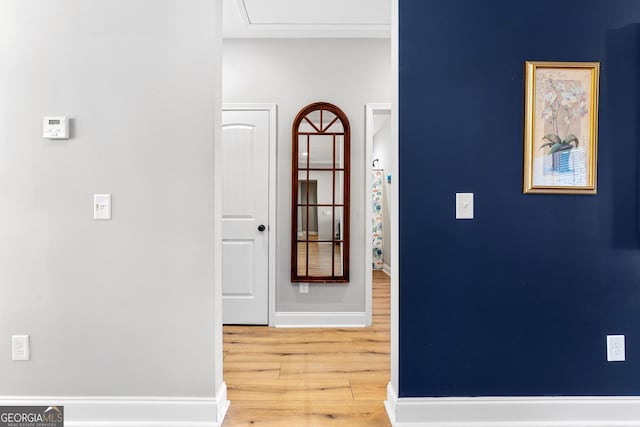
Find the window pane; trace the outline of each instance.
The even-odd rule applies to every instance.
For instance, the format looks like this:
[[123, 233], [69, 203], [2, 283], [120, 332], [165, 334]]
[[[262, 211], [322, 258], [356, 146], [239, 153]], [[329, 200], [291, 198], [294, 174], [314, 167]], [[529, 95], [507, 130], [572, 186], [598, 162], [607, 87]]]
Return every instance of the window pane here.
[[334, 240], [344, 240], [344, 208], [340, 207], [335, 207], [334, 228]]
[[307, 242], [297, 242], [297, 276], [307, 276], [307, 271], [306, 267], [307, 259]]
[[334, 246], [335, 250], [334, 267], [334, 276], [342, 276], [344, 269], [343, 249], [344, 243], [336, 243]]
[[332, 253], [332, 249], [334, 245], [330, 242], [309, 242], [309, 276], [313, 277], [332, 276], [332, 264], [333, 258]]
[[309, 180], [312, 184], [310, 185], [309, 204], [333, 204], [333, 171], [321, 171], [311, 170], [309, 173]]
[[298, 219], [297, 240], [317, 240], [319, 228], [318, 227], [318, 209], [315, 205], [310, 207], [304, 206], [300, 206], [298, 209]]
[[325, 112], [329, 114], [330, 119], [323, 122], [325, 122], [323, 131], [330, 133], [344, 133], [344, 127], [341, 120], [336, 118], [334, 114], [329, 112]]
[[308, 175], [310, 184], [308, 186], [302, 182], [307, 182], [307, 171], [298, 171], [298, 205], [307, 204], [307, 194], [308, 196], [309, 204], [313, 205], [317, 204], [322, 205], [339, 205], [343, 204], [344, 198], [344, 172], [340, 171], [323, 171], [311, 170]]
[[307, 135], [300, 135], [298, 138], [298, 167], [301, 169], [306, 169], [307, 167], [308, 154], [307, 139]]
[[322, 110], [321, 129], [323, 132], [327, 132], [328, 130], [327, 128], [333, 123], [336, 118], [336, 115], [331, 112], [327, 110]]
[[306, 116], [300, 123], [298, 130], [301, 133], [317, 133], [317, 123], [319, 119], [319, 112], [314, 111]]
[[338, 168], [344, 168], [345, 166], [344, 160], [345, 156], [344, 149], [344, 136], [340, 135], [336, 136], [336, 154], [335, 167]]
[[332, 169], [333, 167], [333, 137], [329, 135], [311, 135], [310, 138], [309, 159], [310, 167]]
[[312, 179], [307, 180], [307, 171], [299, 171], [298, 190], [298, 205], [309, 204], [314, 205], [318, 203], [318, 186], [317, 179], [313, 179], [312, 171], [309, 171], [309, 175]]
[[334, 183], [335, 189], [335, 204], [344, 204], [344, 178], [345, 174], [344, 171], [335, 171], [335, 179]]

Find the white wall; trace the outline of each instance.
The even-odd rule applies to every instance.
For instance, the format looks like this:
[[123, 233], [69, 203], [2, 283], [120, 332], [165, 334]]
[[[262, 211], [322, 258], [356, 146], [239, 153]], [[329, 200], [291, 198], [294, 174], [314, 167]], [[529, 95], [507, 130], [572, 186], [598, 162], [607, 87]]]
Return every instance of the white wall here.
[[[286, 40], [264, 39], [260, 40], [225, 40], [223, 48], [223, 102], [272, 102], [278, 105], [277, 195], [278, 229], [277, 249], [278, 255], [276, 311], [281, 312], [365, 312], [364, 260], [365, 240], [368, 236], [363, 222], [365, 205], [365, 173], [370, 170], [364, 166], [364, 104], [371, 102], [391, 102], [390, 41], [382, 39], [320, 39]], [[338, 106], [347, 114], [351, 125], [351, 282], [345, 285], [311, 285], [309, 294], [298, 294], [297, 287], [290, 283], [291, 127], [297, 112], [305, 106], [315, 101], [326, 101]]]
[[[0, 396], [177, 396], [212, 397], [222, 378], [215, 378], [214, 354], [222, 350], [214, 343], [213, 147], [219, 83], [220, 43], [216, 21], [218, 2], [206, 0], [49, 0], [4, 0], [0, 1], [0, 249]], [[73, 139], [66, 141], [42, 140], [42, 115], [68, 115], [74, 119]], [[113, 193], [113, 221], [92, 220], [92, 193]], [[11, 362], [11, 334], [31, 335], [32, 361]]]

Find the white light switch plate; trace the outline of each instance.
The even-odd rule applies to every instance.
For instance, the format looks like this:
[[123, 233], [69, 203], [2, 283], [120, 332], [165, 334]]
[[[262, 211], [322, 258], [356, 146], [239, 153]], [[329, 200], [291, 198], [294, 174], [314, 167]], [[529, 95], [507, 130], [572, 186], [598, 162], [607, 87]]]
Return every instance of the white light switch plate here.
[[474, 193], [456, 193], [456, 219], [474, 219]]
[[607, 335], [607, 361], [625, 361], [625, 335]]
[[111, 220], [111, 194], [94, 194], [94, 220]]
[[308, 294], [309, 292], [309, 284], [307, 283], [300, 283], [299, 286], [299, 293], [304, 294]]

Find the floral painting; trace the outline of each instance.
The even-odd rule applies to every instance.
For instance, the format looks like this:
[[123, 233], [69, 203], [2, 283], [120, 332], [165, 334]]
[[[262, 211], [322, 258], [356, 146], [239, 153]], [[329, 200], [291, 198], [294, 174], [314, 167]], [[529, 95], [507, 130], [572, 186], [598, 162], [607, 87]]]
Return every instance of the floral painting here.
[[527, 62], [527, 76], [525, 146], [525, 171], [524, 192], [559, 193], [595, 193], [595, 186], [597, 126], [598, 63], [541, 63]]

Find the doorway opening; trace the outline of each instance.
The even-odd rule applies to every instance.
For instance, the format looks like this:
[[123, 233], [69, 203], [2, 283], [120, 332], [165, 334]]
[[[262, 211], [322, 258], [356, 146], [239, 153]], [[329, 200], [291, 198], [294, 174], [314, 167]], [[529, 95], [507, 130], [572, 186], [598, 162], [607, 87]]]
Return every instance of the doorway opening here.
[[[278, 314], [278, 324], [282, 326], [332, 324], [366, 324], [365, 312], [369, 313], [368, 325], [376, 322], [371, 317], [374, 296], [371, 257], [372, 249], [364, 246], [370, 239], [370, 221], [362, 221], [371, 211], [370, 183], [363, 185], [370, 177], [371, 156], [362, 163], [363, 126], [362, 107], [366, 101], [393, 99], [395, 105], [397, 80], [392, 74], [391, 89], [385, 80], [389, 61], [383, 60], [370, 62], [357, 53], [374, 53], [385, 40], [370, 39], [362, 47], [359, 40], [347, 39], [336, 41], [305, 39], [283, 41], [278, 49], [270, 49], [271, 40], [225, 40], [224, 64], [226, 75], [222, 98], [229, 102], [249, 102], [266, 100], [277, 102], [281, 109], [278, 152], [288, 154], [286, 146], [290, 132], [287, 125], [295, 114], [295, 107], [318, 99], [318, 92], [330, 100], [348, 99], [348, 107], [358, 122], [358, 147], [353, 151], [359, 160], [355, 172], [358, 194], [353, 199], [357, 206], [354, 215], [358, 222], [354, 240], [358, 246], [357, 257], [353, 261], [357, 286], [323, 286], [339, 291], [314, 301], [317, 287], [289, 286], [284, 267], [278, 266], [277, 276], [278, 312], [272, 307], [269, 314]], [[280, 337], [263, 351], [267, 358], [264, 362], [250, 362], [247, 356], [258, 348], [241, 338], [232, 326], [224, 336], [236, 348], [224, 345], [224, 363], [217, 365], [225, 369], [224, 378], [229, 383], [244, 376], [247, 380], [241, 388], [249, 395], [255, 393], [253, 402], [241, 402], [237, 395], [238, 387], [230, 388], [231, 412], [225, 426], [233, 425], [232, 418], [238, 414], [248, 423], [264, 424], [263, 419], [252, 418], [248, 410], [255, 409], [254, 414], [260, 414], [260, 407], [274, 410], [283, 417], [296, 413], [297, 405], [305, 411], [317, 409], [317, 391], [334, 390], [343, 392], [345, 384], [323, 386], [322, 381], [339, 380], [335, 374], [352, 368], [354, 388], [351, 395], [345, 394], [343, 401], [349, 405], [345, 411], [338, 413], [323, 405], [313, 413], [332, 423], [340, 422], [345, 414], [364, 414], [362, 398], [366, 397], [379, 403], [387, 397], [365, 384], [375, 375], [370, 367], [379, 366], [387, 370], [389, 365], [386, 360], [379, 365], [373, 356], [367, 355], [339, 366], [336, 372], [322, 366], [333, 359], [331, 352], [340, 353], [348, 346], [347, 339], [351, 339], [351, 347], [363, 352], [362, 344], [373, 344], [372, 352], [382, 357], [389, 352], [389, 344], [381, 342], [375, 334], [362, 340], [344, 337], [348, 331], [338, 328], [338, 341], [330, 345], [323, 329], [303, 329], [304, 336], [320, 340], [306, 342], [304, 351], [292, 347], [291, 329], [254, 327], [252, 336], [269, 344], [269, 339], [259, 336], [263, 330], [281, 333]], [[271, 388], [274, 405], [258, 400], [256, 387], [264, 385], [267, 377], [273, 378], [288, 379], [292, 388]], [[303, 375], [292, 365], [286, 366], [271, 359], [276, 352], [300, 363], [314, 370]], [[278, 187], [287, 187], [289, 177], [285, 170], [289, 155], [278, 155]], [[328, 303], [342, 305], [346, 315], [340, 318], [341, 323], [326, 315], [330, 310], [323, 310]], [[373, 419], [352, 420], [344, 425], [388, 425], [386, 415]], [[378, 81], [376, 87], [363, 98], [359, 91], [370, 81]], [[289, 214], [279, 215], [280, 235], [289, 224]], [[395, 44], [392, 39], [391, 74], [397, 73]], [[278, 251], [281, 258], [289, 255], [289, 244], [280, 242]], [[330, 88], [351, 77], [354, 81], [333, 93]], [[307, 405], [292, 402], [292, 396], [308, 395]], [[290, 184], [288, 189], [278, 192], [278, 200], [285, 200], [291, 191]], [[357, 307], [346, 298], [355, 294], [356, 288], [359, 301]], [[352, 53], [342, 53], [345, 45], [359, 47]], [[327, 66], [314, 66], [317, 57], [322, 57]], [[276, 304], [275, 293], [270, 293], [270, 304]], [[358, 71], [362, 64], [367, 65], [366, 71]], [[324, 213], [318, 208], [319, 221]], [[339, 32], [333, 32], [330, 37], [338, 37]], [[357, 318], [357, 323], [343, 321]], [[254, 372], [247, 372], [249, 367], [257, 368]], [[386, 278], [386, 274], [376, 271], [375, 275], [381, 275]], [[256, 60], [244, 61], [245, 56]], [[389, 322], [390, 315], [382, 316]], [[298, 81], [301, 75], [306, 83]], [[235, 49], [227, 49], [227, 43]]]
[[[387, 276], [391, 276], [391, 248], [392, 236], [391, 229], [393, 194], [391, 185], [397, 161], [392, 145], [391, 135], [391, 103], [370, 103], [365, 105], [365, 156], [366, 174], [365, 178], [366, 200], [365, 222], [367, 241], [365, 264], [367, 284], [367, 304], [372, 304], [374, 275], [375, 271], [384, 272]], [[372, 313], [372, 306], [367, 306], [367, 312]]]
[[372, 175], [372, 264], [373, 270], [383, 270], [387, 275], [391, 276], [391, 231], [390, 222], [391, 216], [390, 203], [392, 196], [391, 186], [393, 165], [394, 161], [391, 154], [391, 130], [390, 126], [391, 118], [391, 113], [390, 109], [378, 109], [373, 111], [373, 139], [371, 171]]
[[317, 180], [301, 180], [299, 183], [299, 198], [302, 204], [298, 230], [297, 233], [300, 238], [305, 237], [316, 236], [316, 241], [318, 234], [318, 210], [317, 205], [318, 201], [317, 192]]
[[[374, 212], [372, 195], [374, 155], [378, 157], [377, 167], [384, 159], [383, 170], [391, 174], [395, 163], [390, 154], [383, 157], [385, 132], [389, 133], [391, 106], [387, 104], [367, 104], [366, 128], [365, 179], [366, 215], [362, 227], [367, 230], [368, 250], [366, 269], [368, 273], [367, 293], [370, 324], [365, 328], [273, 328], [261, 326], [243, 326], [227, 325], [224, 329], [224, 377], [232, 403], [223, 426], [246, 425], [257, 423], [268, 425], [328, 425], [335, 422], [355, 426], [390, 426], [383, 403], [387, 395], [387, 385], [391, 379], [390, 330], [391, 321], [390, 312], [391, 278], [381, 269], [373, 270], [372, 220]], [[309, 212], [309, 220], [299, 222], [296, 233], [312, 236], [319, 234], [322, 209], [314, 213]], [[311, 201], [319, 197], [317, 180], [300, 180], [296, 190]], [[386, 197], [391, 202], [391, 190]]]

